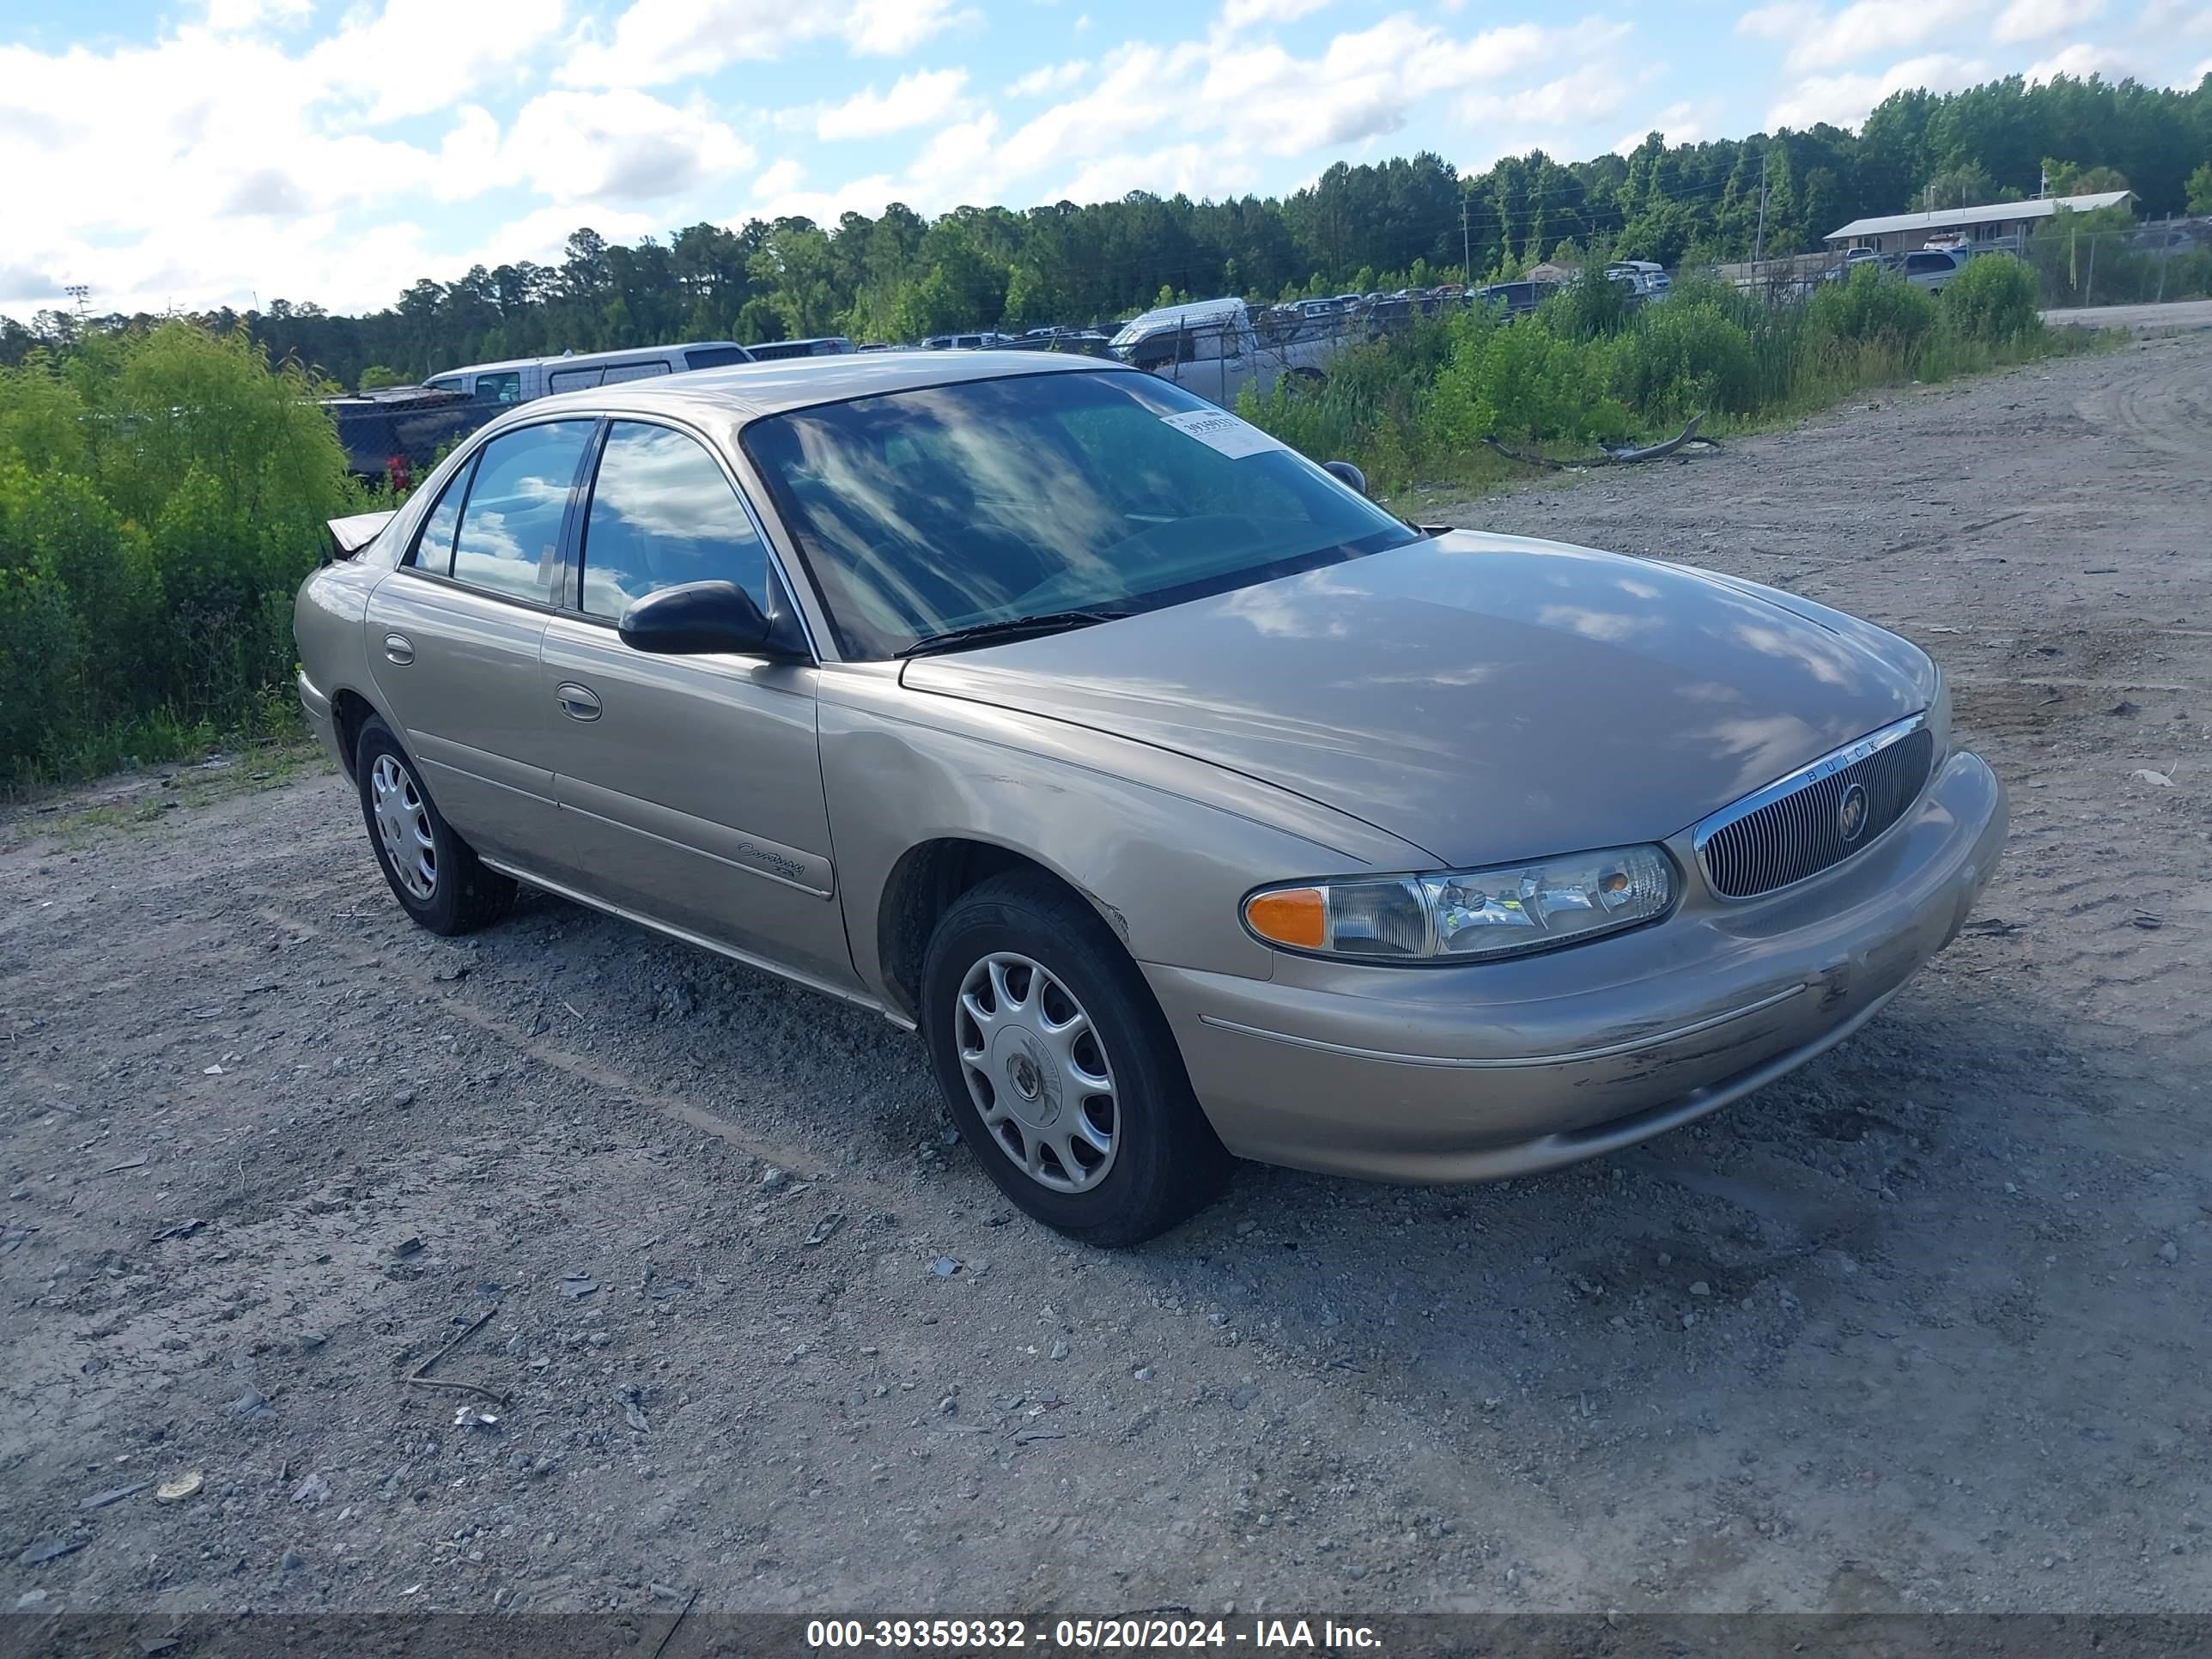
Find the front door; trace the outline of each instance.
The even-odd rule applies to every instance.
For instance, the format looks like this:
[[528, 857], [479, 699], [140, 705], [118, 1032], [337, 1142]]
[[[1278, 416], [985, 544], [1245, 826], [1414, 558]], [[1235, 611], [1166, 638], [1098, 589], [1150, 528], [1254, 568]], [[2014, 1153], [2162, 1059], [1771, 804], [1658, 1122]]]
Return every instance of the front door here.
[[522, 427], [494, 439], [450, 478], [401, 564], [375, 588], [367, 610], [368, 649], [378, 690], [440, 811], [467, 842], [489, 856], [530, 864], [548, 856], [559, 840], [553, 788], [552, 724], [538, 687], [541, 643], [560, 587], [560, 538], [574, 481], [595, 428], [594, 420], [569, 420]]
[[624, 646], [615, 626], [629, 603], [662, 588], [703, 580], [737, 582], [770, 615], [787, 609], [759, 532], [722, 464], [697, 438], [677, 428], [634, 419], [611, 422], [583, 514], [576, 603], [549, 624], [543, 643], [540, 696], [557, 730], [556, 793], [569, 867], [587, 872], [592, 891], [653, 920], [842, 989], [857, 986], [840, 912], [818, 755], [815, 667], [736, 655], [653, 656]]

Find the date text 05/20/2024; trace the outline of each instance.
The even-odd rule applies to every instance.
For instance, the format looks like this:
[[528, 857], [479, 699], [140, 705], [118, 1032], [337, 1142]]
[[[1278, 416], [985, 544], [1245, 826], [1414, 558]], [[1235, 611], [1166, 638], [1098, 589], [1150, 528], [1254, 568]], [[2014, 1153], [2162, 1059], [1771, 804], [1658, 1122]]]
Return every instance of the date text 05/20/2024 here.
[[1023, 1620], [810, 1620], [806, 1630], [807, 1647], [818, 1652], [842, 1650], [973, 1650], [1042, 1647], [1076, 1651], [1185, 1650], [1243, 1648], [1274, 1651], [1369, 1650], [1381, 1647], [1380, 1638], [1370, 1626], [1331, 1620], [1257, 1619], [1242, 1620], [1133, 1616], [1105, 1619], [1061, 1619], [1048, 1623]]

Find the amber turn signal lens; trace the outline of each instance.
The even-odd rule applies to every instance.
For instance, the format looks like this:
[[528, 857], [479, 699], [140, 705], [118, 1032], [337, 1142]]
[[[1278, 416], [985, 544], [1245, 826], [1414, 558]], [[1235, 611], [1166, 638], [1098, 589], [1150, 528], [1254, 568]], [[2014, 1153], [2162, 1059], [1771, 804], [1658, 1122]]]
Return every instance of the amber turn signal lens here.
[[1321, 949], [1327, 942], [1326, 905], [1322, 891], [1316, 887], [1273, 890], [1257, 895], [1248, 901], [1244, 908], [1245, 919], [1255, 933], [1273, 943], [1303, 948]]

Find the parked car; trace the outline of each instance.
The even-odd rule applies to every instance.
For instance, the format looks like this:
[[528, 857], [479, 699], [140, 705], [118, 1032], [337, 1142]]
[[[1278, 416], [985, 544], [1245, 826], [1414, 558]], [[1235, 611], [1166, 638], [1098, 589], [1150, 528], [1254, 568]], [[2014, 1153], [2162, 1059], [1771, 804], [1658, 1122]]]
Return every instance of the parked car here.
[[1667, 298], [1671, 289], [1671, 279], [1662, 266], [1655, 262], [1640, 260], [1623, 260], [1611, 263], [1604, 268], [1604, 276], [1626, 289], [1632, 301], [1638, 303], [1656, 303]]
[[508, 412], [449, 457], [408, 503], [302, 586], [295, 614], [304, 708], [357, 789], [370, 845], [399, 905], [432, 933], [459, 934], [501, 916], [523, 882], [792, 978], [918, 1030], [960, 1133], [1013, 1204], [1081, 1239], [1126, 1245], [1174, 1224], [1216, 1192], [1233, 1155], [1382, 1180], [1467, 1181], [1524, 1174], [1639, 1142], [1756, 1089], [1858, 1029], [1959, 929], [2002, 848], [2006, 802], [1988, 766], [1955, 745], [1943, 678], [1906, 641], [1806, 599], [1677, 565], [1498, 535], [1409, 526], [1263, 433], [1158, 377], [1079, 357], [901, 353], [725, 371], [598, 389]]
[[1965, 267], [1970, 256], [1966, 252], [1948, 249], [1922, 248], [1904, 254], [1899, 267], [1908, 283], [1937, 295], [1948, 280]]
[[993, 330], [969, 332], [942, 334], [926, 337], [921, 343], [923, 349], [934, 350], [951, 349], [985, 349], [1002, 348], [1012, 343], [1015, 337]]
[[1113, 337], [1110, 349], [1121, 362], [1147, 370], [1228, 408], [1247, 384], [1264, 396], [1285, 374], [1319, 380], [1325, 362], [1341, 341], [1339, 334], [1322, 329], [1262, 337], [1249, 308], [1242, 299], [1227, 298], [1161, 307], [1139, 315]]
[[348, 471], [359, 477], [377, 481], [426, 469], [441, 447], [473, 431], [500, 410], [496, 405], [477, 403], [461, 390], [410, 386], [384, 388], [320, 400], [320, 406], [330, 414], [346, 453]]
[[763, 362], [817, 356], [833, 356], [848, 354], [856, 350], [854, 343], [847, 337], [814, 337], [806, 338], [757, 343], [747, 349], [753, 361]]
[[753, 361], [750, 349], [729, 341], [708, 341], [625, 350], [508, 360], [441, 371], [425, 383], [434, 390], [464, 392], [475, 403], [495, 410], [566, 392]]
[[1111, 336], [1097, 329], [1052, 326], [1030, 330], [1019, 336], [1002, 340], [999, 349], [1075, 352], [1097, 356], [1111, 356]]
[[1508, 317], [1516, 317], [1534, 311], [1541, 302], [1559, 290], [1559, 283], [1539, 279], [1485, 285], [1472, 291], [1466, 301], [1471, 305], [1502, 307]]

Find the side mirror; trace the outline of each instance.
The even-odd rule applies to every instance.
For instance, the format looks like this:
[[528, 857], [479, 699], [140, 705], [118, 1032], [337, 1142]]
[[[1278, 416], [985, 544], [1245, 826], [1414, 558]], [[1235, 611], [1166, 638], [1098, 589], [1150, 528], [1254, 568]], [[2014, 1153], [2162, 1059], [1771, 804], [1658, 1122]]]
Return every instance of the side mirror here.
[[740, 586], [725, 581], [700, 581], [661, 589], [630, 605], [619, 621], [618, 634], [627, 646], [647, 653], [680, 655], [725, 653], [763, 656], [782, 661], [803, 657]]
[[1323, 464], [1324, 470], [1364, 497], [1368, 494], [1364, 474], [1354, 465], [1346, 460], [1332, 460]]

